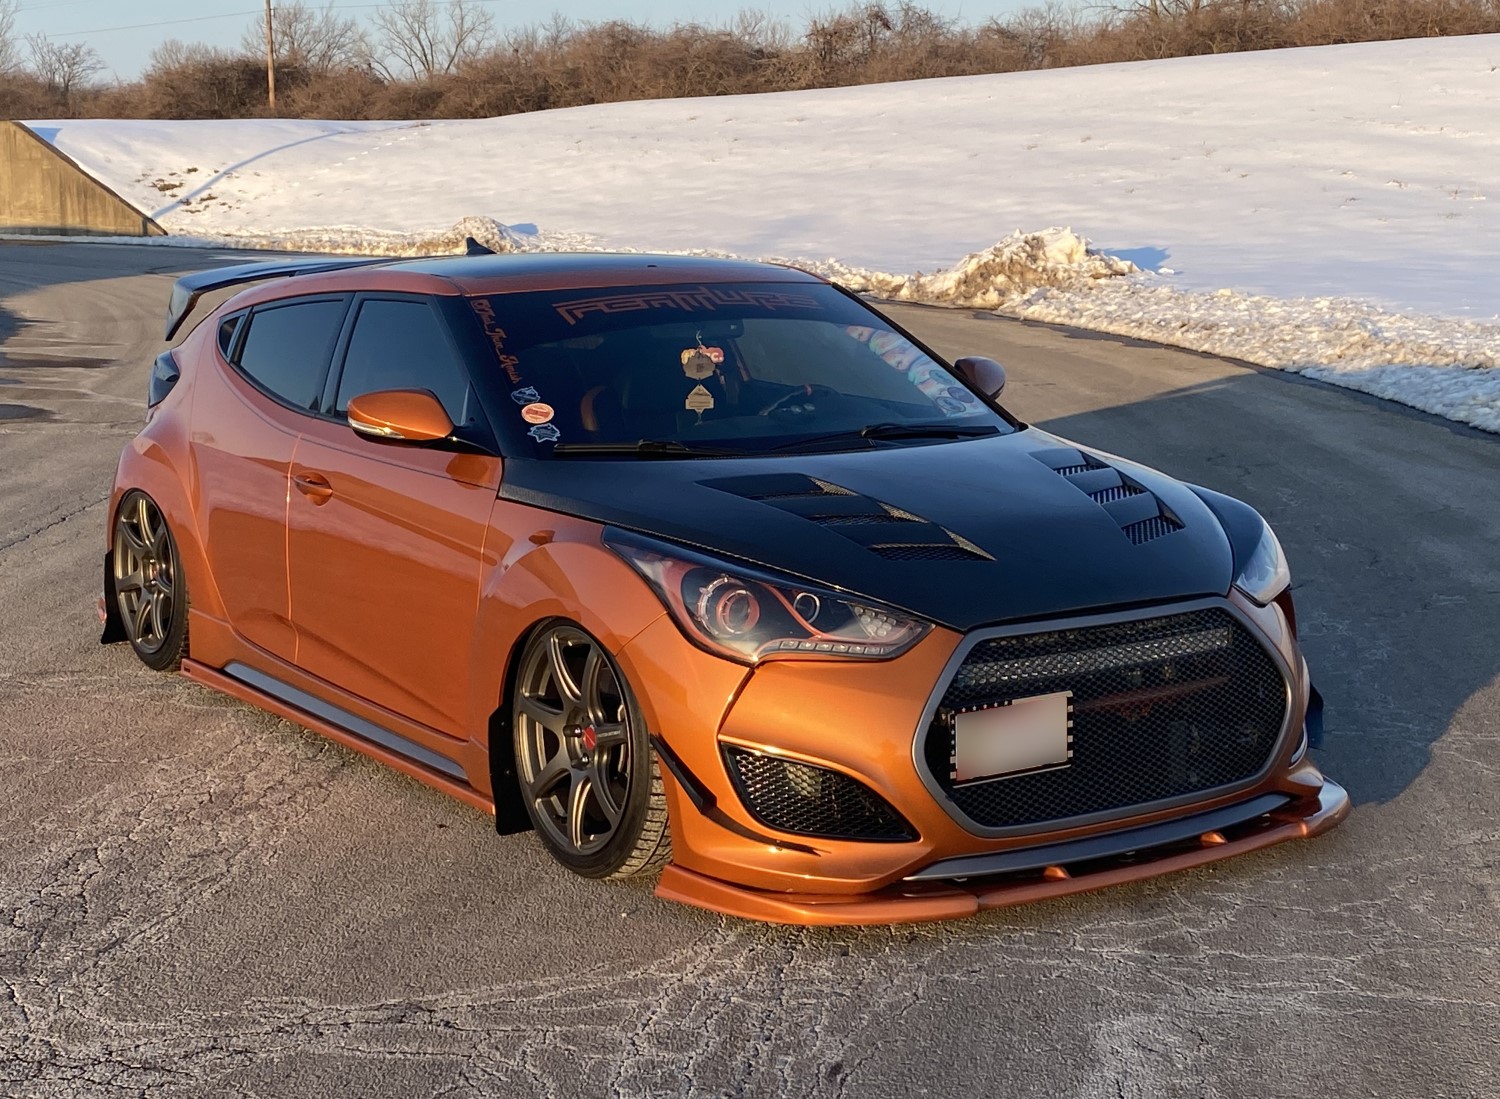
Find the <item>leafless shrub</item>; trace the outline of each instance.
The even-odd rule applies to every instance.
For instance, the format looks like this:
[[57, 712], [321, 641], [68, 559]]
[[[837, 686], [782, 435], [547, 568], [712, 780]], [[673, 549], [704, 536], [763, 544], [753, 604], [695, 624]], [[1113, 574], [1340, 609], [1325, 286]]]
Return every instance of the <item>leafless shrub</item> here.
[[350, 119], [365, 119], [414, 117], [403, 113], [406, 104], [391, 104], [387, 101], [389, 86], [366, 67], [348, 67], [310, 73], [304, 83], [295, 84], [278, 98], [278, 112], [291, 117]]
[[[137, 112], [146, 117], [186, 119], [195, 118], [209, 119], [259, 116], [267, 110], [264, 60], [242, 53], [168, 40], [152, 52], [150, 64], [140, 84]], [[278, 80], [295, 87], [295, 71], [278, 72]]]

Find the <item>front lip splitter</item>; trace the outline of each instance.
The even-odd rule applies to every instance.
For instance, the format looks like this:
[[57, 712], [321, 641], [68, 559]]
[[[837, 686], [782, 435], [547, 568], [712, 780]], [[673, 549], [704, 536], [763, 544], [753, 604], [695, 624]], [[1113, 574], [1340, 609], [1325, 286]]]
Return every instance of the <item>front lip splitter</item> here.
[[1292, 840], [1317, 836], [1341, 822], [1351, 810], [1350, 796], [1340, 784], [1326, 778], [1316, 794], [1287, 802], [1253, 817], [1182, 835], [1179, 829], [1163, 833], [1152, 842], [1149, 828], [1141, 830], [1149, 846], [1103, 855], [1080, 848], [1088, 857], [1075, 862], [1057, 862], [1000, 877], [927, 880], [919, 873], [886, 889], [863, 895], [777, 893], [742, 887], [671, 864], [663, 871], [655, 895], [736, 917], [796, 925], [876, 925], [963, 918], [987, 910], [1076, 894], [1187, 869]]

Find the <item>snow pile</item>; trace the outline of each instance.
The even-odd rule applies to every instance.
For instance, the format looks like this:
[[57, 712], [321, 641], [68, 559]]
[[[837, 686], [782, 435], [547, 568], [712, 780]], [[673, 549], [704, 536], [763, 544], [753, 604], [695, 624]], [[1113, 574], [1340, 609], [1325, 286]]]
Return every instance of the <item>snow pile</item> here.
[[538, 243], [537, 238], [520, 233], [489, 216], [467, 216], [448, 229], [437, 232], [399, 232], [349, 226], [338, 226], [321, 229], [300, 229], [271, 234], [223, 231], [202, 237], [176, 238], [194, 243], [229, 247], [377, 256], [410, 257], [464, 254], [468, 237], [498, 253], [541, 250], [562, 250], [568, 246], [565, 242]]
[[1083, 293], [1039, 288], [998, 310], [1006, 315], [1154, 341], [1285, 370], [1396, 401], [1489, 431], [1500, 432], [1500, 326], [1421, 315], [1387, 312], [1363, 302], [1336, 298], [1280, 299], [1222, 290], [1209, 294], [1181, 291], [1148, 277], [1101, 285]]
[[1139, 270], [1132, 262], [1093, 250], [1089, 241], [1067, 228], [1055, 227], [1032, 233], [1016, 231], [986, 250], [971, 254], [952, 267], [933, 274], [898, 275], [850, 267], [836, 261], [799, 265], [811, 268], [853, 290], [891, 300], [994, 310], [1036, 287], [1081, 287], [1094, 280], [1135, 273]]

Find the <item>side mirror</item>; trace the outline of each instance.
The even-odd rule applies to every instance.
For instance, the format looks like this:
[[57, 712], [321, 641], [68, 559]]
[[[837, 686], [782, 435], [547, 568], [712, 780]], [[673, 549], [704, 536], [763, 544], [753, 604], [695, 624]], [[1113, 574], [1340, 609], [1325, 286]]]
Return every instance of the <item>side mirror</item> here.
[[955, 361], [954, 368], [960, 377], [983, 396], [991, 400], [998, 398], [1006, 383], [1006, 373], [1004, 367], [998, 362], [990, 358], [975, 356], [966, 356]]
[[348, 424], [358, 433], [379, 439], [420, 443], [445, 439], [453, 433], [454, 426], [441, 404], [430, 391], [418, 389], [373, 391], [350, 399], [347, 409]]

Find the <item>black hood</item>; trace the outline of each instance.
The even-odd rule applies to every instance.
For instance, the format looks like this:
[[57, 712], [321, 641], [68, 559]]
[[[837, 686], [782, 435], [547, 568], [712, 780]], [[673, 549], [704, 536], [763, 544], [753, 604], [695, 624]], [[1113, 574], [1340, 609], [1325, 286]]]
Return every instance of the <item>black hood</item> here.
[[507, 460], [501, 497], [653, 535], [862, 595], [963, 632], [987, 624], [1226, 593], [1232, 584], [1230, 543], [1214, 514], [1189, 487], [1155, 471], [1085, 450], [1034, 428], [1012, 434], [946, 443], [894, 446], [862, 451], [735, 459]]

